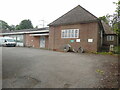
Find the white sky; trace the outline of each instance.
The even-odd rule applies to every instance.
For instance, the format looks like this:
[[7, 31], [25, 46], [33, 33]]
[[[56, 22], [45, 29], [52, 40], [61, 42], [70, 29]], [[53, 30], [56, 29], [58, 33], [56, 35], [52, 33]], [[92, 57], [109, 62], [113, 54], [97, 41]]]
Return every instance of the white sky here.
[[[66, 13], [78, 5], [80, 5], [96, 16], [99, 17], [108, 14], [113, 14], [115, 10], [116, 6], [116, 5], [113, 4], [113, 2], [117, 2], [117, 0], [0, 0], [0, 20], [2, 20], [6, 21], [9, 25], [13, 24], [14, 25], [19, 24], [22, 20], [26, 19], [30, 19], [32, 22], [34, 26], [42, 24], [42, 21], [40, 20], [44, 20], [46, 21], [45, 24], [48, 24], [62, 15]], [[38, 26], [41, 27], [43, 26]]]

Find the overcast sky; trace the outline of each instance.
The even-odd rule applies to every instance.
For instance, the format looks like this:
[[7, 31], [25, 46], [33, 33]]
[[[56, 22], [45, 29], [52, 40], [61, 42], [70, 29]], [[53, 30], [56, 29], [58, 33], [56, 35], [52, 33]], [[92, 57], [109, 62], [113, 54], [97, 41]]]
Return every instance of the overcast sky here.
[[89, 11], [93, 14], [98, 17], [108, 14], [113, 14], [115, 10], [116, 6], [116, 5], [113, 4], [113, 2], [117, 2], [117, 0], [0, 0], [0, 20], [2, 20], [6, 21], [9, 25], [13, 24], [14, 25], [19, 24], [22, 20], [26, 19], [30, 19], [32, 22], [34, 26], [39, 25], [39, 27], [42, 27], [42, 21], [40, 20], [44, 20], [46, 21], [45, 24], [48, 24], [62, 15], [66, 13], [78, 5], [80, 5]]

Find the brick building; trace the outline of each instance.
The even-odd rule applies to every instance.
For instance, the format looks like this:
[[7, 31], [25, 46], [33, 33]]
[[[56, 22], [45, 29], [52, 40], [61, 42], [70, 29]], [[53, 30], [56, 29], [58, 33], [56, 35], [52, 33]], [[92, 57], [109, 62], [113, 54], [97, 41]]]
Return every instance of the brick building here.
[[24, 46], [28, 47], [43, 48], [48, 48], [48, 44], [49, 32], [49, 28], [39, 28], [37, 29], [32, 29], [18, 30], [15, 31], [3, 30], [1, 34], [0, 32], [0, 36], [1, 35], [4, 37], [11, 37], [15, 39], [17, 43], [17, 46]]
[[[102, 22], [95, 16], [85, 9], [79, 5], [78, 6], [68, 12], [56, 20], [49, 24], [49, 49], [58, 50], [63, 50], [61, 49], [66, 48], [65, 45], [69, 45], [70, 46], [75, 50], [79, 50], [80, 46], [81, 47], [86, 51], [91, 51], [95, 52], [100, 51], [104, 44], [108, 45], [108, 47], [110, 43], [111, 44], [116, 45], [116, 35], [115, 33], [111, 33], [111, 30], [107, 28], [106, 30], [107, 25], [106, 25]], [[106, 42], [107, 37], [109, 39], [110, 37], [110, 40], [107, 40]], [[113, 38], [111, 41], [111, 36]]]
[[96, 52], [104, 49], [109, 50], [110, 45], [112, 45], [116, 46], [117, 44], [117, 36], [111, 29], [109, 25], [100, 20], [95, 16], [85, 9], [79, 5], [78, 6], [74, 8], [65, 14], [48, 25], [50, 27], [48, 28], [31, 29], [19, 30], [13, 31], [3, 30], [2, 34], [1, 32], [0, 35], [1, 36], [7, 36], [12, 37], [16, 40], [17, 44], [17, 46], [25, 46], [39, 48], [45, 48], [53, 50], [62, 51], [68, 47], [72, 47], [72, 50], [77, 51], [81, 48], [80, 47], [84, 49], [84, 51]]

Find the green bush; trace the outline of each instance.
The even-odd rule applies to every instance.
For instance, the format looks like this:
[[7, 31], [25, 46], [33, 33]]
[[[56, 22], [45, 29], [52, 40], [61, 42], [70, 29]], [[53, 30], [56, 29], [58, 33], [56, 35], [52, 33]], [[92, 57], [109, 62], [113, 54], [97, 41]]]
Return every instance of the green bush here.
[[114, 51], [116, 54], [120, 54], [120, 46], [116, 46], [115, 48], [114, 46]]
[[113, 52], [92, 52], [93, 54], [97, 54], [106, 55], [113, 55]]
[[98, 54], [107, 55], [112, 55], [114, 53], [110, 52], [98, 52]]

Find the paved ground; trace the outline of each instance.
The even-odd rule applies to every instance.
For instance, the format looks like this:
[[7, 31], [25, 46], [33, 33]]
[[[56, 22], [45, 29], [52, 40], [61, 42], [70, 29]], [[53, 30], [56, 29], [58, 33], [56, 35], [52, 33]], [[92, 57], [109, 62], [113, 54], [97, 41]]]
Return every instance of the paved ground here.
[[[8, 87], [15, 88], [92, 88], [99, 87], [103, 84], [100, 81], [104, 74], [106, 69], [107, 68], [103, 67], [103, 64], [107, 62], [112, 63], [117, 63], [117, 57], [114, 56], [89, 54], [85, 54], [67, 53], [57, 52], [45, 50], [29, 48], [11, 47], [4, 47], [2, 51], [3, 57], [2, 55], [3, 61], [2, 60], [3, 70], [3, 88], [10, 88]], [[117, 87], [116, 83], [115, 82], [111, 82], [113, 83], [113, 87]]]

